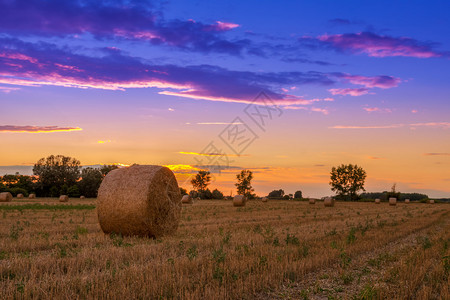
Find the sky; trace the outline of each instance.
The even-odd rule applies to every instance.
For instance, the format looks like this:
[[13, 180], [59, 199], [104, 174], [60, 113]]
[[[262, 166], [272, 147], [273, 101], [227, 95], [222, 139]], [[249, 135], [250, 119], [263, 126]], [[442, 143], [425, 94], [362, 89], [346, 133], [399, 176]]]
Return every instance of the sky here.
[[0, 174], [11, 173], [31, 174], [32, 165], [42, 157], [59, 154], [75, 157], [84, 165], [119, 164], [152, 164], [169, 166], [175, 173], [180, 186], [190, 189], [189, 178], [199, 170], [208, 169], [214, 175], [210, 189], [218, 188], [227, 195], [235, 193], [236, 174], [245, 168], [254, 172], [253, 184], [256, 194], [264, 195], [275, 189], [284, 189], [287, 194], [300, 190], [306, 198], [332, 195], [329, 182], [331, 167], [351, 163], [362, 167], [368, 172], [365, 187], [368, 192], [388, 191], [395, 182], [399, 191], [425, 193], [432, 197], [450, 197], [450, 26], [448, 1], [205, 1], [110, 1], [0, 0], [0, 163]]

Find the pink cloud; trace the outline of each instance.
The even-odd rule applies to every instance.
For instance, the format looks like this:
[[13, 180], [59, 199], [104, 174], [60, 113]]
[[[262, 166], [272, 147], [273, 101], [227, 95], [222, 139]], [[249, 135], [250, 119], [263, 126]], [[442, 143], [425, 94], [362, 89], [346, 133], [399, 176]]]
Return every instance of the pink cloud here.
[[371, 112], [381, 112], [392, 113], [392, 110], [387, 108], [370, 107], [364, 107], [363, 109], [370, 113]]
[[217, 25], [216, 25], [219, 30], [230, 30], [235, 28], [240, 27], [240, 26], [241, 25], [232, 23], [226, 22], [216, 21]]
[[348, 50], [357, 53], [362, 53], [374, 57], [393, 57], [398, 56], [422, 58], [441, 57], [443, 54], [433, 50], [430, 43], [424, 43], [408, 37], [394, 37], [379, 35], [368, 32], [362, 32], [354, 34], [346, 34], [326, 35], [318, 36], [318, 40], [340, 50]]
[[301, 106], [302, 107], [298, 106], [284, 106], [283, 109], [288, 110], [307, 110], [308, 108]]
[[359, 96], [364, 95], [369, 93], [369, 89], [367, 88], [338, 88], [334, 89], [329, 89], [328, 91], [333, 95], [342, 95]]
[[345, 74], [341, 76], [341, 77], [347, 80], [353, 84], [366, 86], [364, 87], [369, 88], [378, 88], [387, 89], [397, 87], [402, 79], [384, 75], [380, 76], [367, 76], [355, 75]]
[[417, 111], [419, 110], [411, 110], [411, 113], [415, 113], [414, 114], [419, 112]]
[[10, 93], [12, 91], [20, 90], [20, 88], [10, 87], [1, 87], [0, 85], [0, 92], [6, 93]]
[[328, 115], [329, 113], [330, 112], [326, 109], [312, 107], [310, 110], [314, 112], [319, 112], [325, 114], [323, 115]]

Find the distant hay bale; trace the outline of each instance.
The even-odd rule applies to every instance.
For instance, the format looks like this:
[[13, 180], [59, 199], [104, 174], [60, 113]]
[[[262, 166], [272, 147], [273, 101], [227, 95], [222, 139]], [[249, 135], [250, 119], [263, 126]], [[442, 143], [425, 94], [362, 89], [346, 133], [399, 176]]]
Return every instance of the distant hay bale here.
[[68, 202], [69, 200], [69, 199], [68, 195], [61, 195], [59, 199], [59, 202]]
[[85, 196], [80, 196], [80, 199], [83, 200], [85, 199]]
[[33, 194], [29, 194], [29, 199], [35, 199], [36, 198], [36, 194], [32, 193]]
[[268, 202], [268, 198], [267, 197], [263, 197], [262, 200], [262, 202]]
[[376, 200], [375, 198], [375, 204], [380, 204], [381, 202], [381, 200], [377, 198]]
[[1, 193], [0, 194], [0, 202], [11, 202], [13, 198], [12, 194], [8, 192], [3, 192]]
[[183, 195], [181, 201], [184, 204], [193, 204], [193, 200], [191, 196], [189, 195]]
[[17, 194], [17, 198], [20, 199], [24, 198], [24, 195], [20, 193], [21, 194]]
[[410, 199], [405, 199], [405, 201], [403, 201], [407, 204], [410, 203]]
[[98, 220], [104, 233], [119, 233], [123, 235], [132, 235], [158, 238], [165, 235], [173, 234], [177, 230], [181, 213], [181, 196], [177, 181], [172, 171], [166, 167], [154, 165], [135, 165], [130, 167], [116, 169], [108, 173], [101, 184], [98, 192], [97, 207]]
[[433, 200], [429, 200], [430, 205], [431, 204], [434, 204], [436, 202]]
[[311, 199], [313, 198], [309, 199], [309, 204], [315, 204], [315, 199]]
[[334, 207], [335, 203], [335, 202], [334, 198], [328, 197], [324, 199], [324, 206], [327, 207]]
[[397, 200], [396, 198], [389, 198], [389, 205], [392, 206], [396, 206]]
[[246, 197], [243, 195], [235, 195], [233, 199], [233, 206], [237, 207], [241, 207], [246, 205], [246, 201], [247, 201]]

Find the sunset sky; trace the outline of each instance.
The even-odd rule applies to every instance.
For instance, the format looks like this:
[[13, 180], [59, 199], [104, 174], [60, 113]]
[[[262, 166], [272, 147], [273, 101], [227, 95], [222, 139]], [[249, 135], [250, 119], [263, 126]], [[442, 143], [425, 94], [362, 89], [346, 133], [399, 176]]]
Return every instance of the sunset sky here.
[[367, 171], [366, 191], [388, 191], [395, 182], [400, 192], [422, 192], [434, 197], [450, 197], [450, 5], [449, 1], [221, 1], [106, 1], [14, 0], [0, 0], [0, 174], [16, 172], [30, 174], [31, 166], [42, 157], [59, 154], [75, 157], [85, 165], [120, 163], [126, 165], [135, 163], [167, 165], [176, 173], [180, 185], [190, 189], [189, 177], [199, 169], [210, 169], [215, 176], [210, 188], [218, 188], [226, 194], [235, 193], [235, 175], [243, 169], [254, 170], [254, 188], [257, 195], [266, 195], [269, 191], [282, 188], [289, 194], [301, 189], [304, 196], [319, 197], [333, 194], [328, 183], [331, 167], [344, 163], [356, 163]]

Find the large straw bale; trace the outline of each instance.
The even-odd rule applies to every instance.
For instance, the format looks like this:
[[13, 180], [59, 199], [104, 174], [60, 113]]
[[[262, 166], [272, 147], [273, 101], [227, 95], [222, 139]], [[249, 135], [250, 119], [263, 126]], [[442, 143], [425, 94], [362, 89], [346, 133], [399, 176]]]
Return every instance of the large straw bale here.
[[69, 199], [68, 195], [61, 195], [59, 199], [59, 202], [68, 202], [69, 200]]
[[193, 204], [193, 200], [191, 196], [189, 195], [183, 195], [181, 201], [184, 204]]
[[380, 204], [381, 202], [381, 200], [377, 198], [376, 200], [375, 198], [375, 204]]
[[181, 196], [177, 181], [172, 171], [166, 167], [154, 165], [135, 165], [130, 167], [117, 169], [110, 172], [104, 179], [99, 189], [97, 203], [97, 210], [99, 222], [102, 229], [105, 233], [115, 233], [125, 235], [131, 235], [144, 236], [158, 238], [162, 236], [172, 234], [177, 230], [181, 212]]
[[243, 195], [235, 195], [233, 199], [233, 206], [237, 207], [241, 207], [246, 205], [246, 201], [247, 201], [246, 197]]
[[0, 194], [0, 202], [11, 202], [13, 198], [12, 194], [8, 192], [3, 192], [1, 193]]
[[324, 206], [327, 207], [334, 207], [335, 203], [335, 202], [334, 198], [330, 197], [328, 197], [324, 199]]
[[389, 205], [392, 206], [396, 206], [397, 200], [396, 198], [389, 198]]

